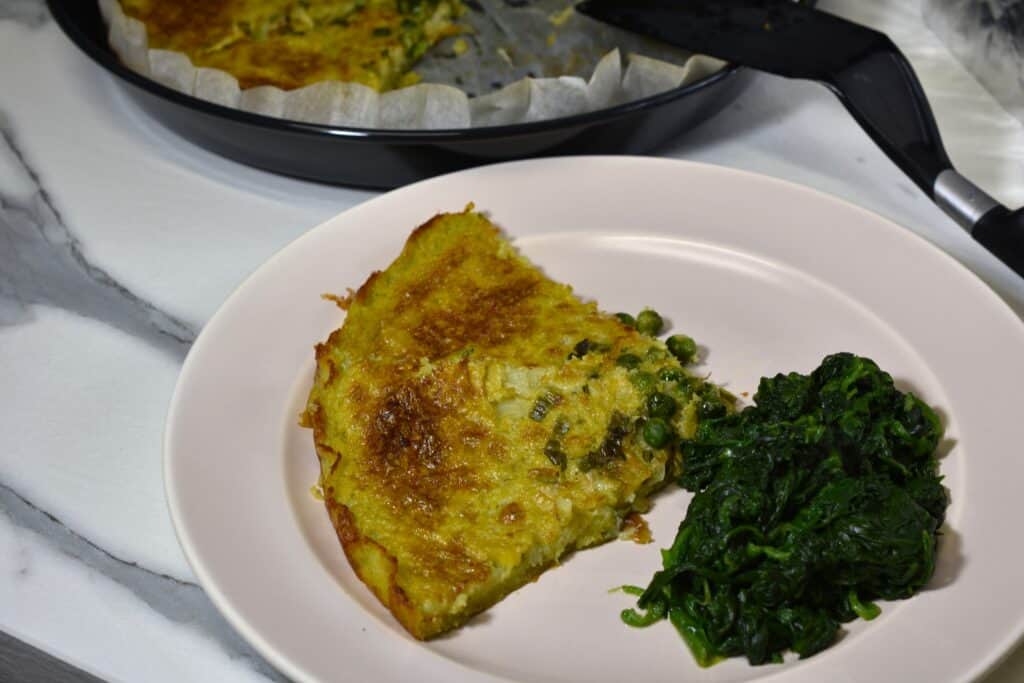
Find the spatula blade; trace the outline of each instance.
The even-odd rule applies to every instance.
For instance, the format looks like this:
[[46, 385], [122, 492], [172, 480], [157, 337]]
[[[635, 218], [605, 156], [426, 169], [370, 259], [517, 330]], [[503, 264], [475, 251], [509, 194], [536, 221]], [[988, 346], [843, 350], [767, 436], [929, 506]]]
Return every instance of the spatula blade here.
[[656, 38], [684, 49], [788, 77], [826, 80], [847, 65], [853, 63], [886, 39], [883, 34], [832, 15], [789, 0], [586, 0], [576, 6], [577, 11], [601, 21]]

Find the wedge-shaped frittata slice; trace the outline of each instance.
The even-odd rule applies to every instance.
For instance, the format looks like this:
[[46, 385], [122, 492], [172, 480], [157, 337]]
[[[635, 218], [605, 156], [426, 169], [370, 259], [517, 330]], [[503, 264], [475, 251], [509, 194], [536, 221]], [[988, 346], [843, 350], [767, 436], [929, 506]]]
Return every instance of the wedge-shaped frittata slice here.
[[685, 373], [663, 345], [575, 297], [570, 287], [551, 281], [516, 252], [483, 215], [469, 211], [438, 216], [413, 232], [400, 256], [383, 272], [374, 273], [350, 299], [344, 325], [316, 348], [317, 372], [303, 420], [313, 428], [327, 510], [354, 571], [413, 636], [425, 639], [461, 624], [554, 564], [568, 551], [612, 540], [631, 511], [645, 510], [647, 496], [663, 485], [675, 467], [677, 438], [656, 449], [644, 437], [644, 426], [652, 411], [666, 417], [680, 437], [692, 436], [699, 412], [726, 405], [717, 388]]

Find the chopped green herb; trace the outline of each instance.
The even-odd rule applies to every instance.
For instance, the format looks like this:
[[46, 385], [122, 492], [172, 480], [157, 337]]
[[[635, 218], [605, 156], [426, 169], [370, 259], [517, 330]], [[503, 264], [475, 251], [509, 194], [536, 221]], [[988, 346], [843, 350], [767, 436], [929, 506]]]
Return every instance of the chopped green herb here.
[[568, 354], [567, 358], [571, 360], [584, 357], [590, 350], [590, 340], [585, 338], [580, 341], [574, 346], [572, 351]]
[[546, 443], [543, 452], [550, 462], [564, 471], [567, 463], [567, 457], [560, 442], [556, 438], [552, 437]]
[[573, 351], [567, 356], [568, 360], [581, 358], [592, 352], [605, 352], [611, 347], [606, 343], [597, 342], [584, 338], [574, 346]]
[[618, 411], [614, 411], [611, 417], [604, 437], [600, 445], [594, 450], [589, 452], [579, 461], [578, 466], [581, 471], [586, 472], [598, 467], [602, 467], [616, 460], [624, 460], [626, 456], [622, 447], [622, 443], [626, 436], [633, 431], [631, 420]]
[[551, 436], [545, 444], [543, 451], [548, 460], [564, 471], [566, 467], [568, 459], [560, 439], [570, 430], [570, 422], [566, 417], [560, 416], [555, 422]]
[[641, 363], [641, 359], [637, 355], [630, 353], [624, 353], [617, 358], [617, 365], [629, 369], [637, 368]]
[[551, 408], [561, 403], [563, 399], [562, 395], [552, 389], [547, 389], [535, 402], [529, 414], [530, 419], [540, 422], [547, 416]]

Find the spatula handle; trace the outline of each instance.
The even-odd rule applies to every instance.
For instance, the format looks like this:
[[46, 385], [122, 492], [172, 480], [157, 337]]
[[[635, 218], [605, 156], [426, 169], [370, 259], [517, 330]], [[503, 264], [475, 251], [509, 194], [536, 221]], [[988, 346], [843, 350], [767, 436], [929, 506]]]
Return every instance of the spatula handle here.
[[954, 170], [945, 150], [927, 98], [908, 60], [884, 33], [814, 8], [812, 2], [797, 3], [789, 0], [583, 0], [576, 9], [595, 18], [669, 42], [678, 47], [789, 78], [814, 80], [830, 87], [873, 140], [932, 200], [999, 258], [1024, 277], [1024, 212], [1012, 213]]
[[1011, 212], [955, 170], [945, 150], [931, 109], [920, 83], [906, 58], [886, 35], [874, 31], [874, 37], [866, 51], [842, 66], [836, 67], [822, 80], [833, 90], [853, 116], [880, 148], [941, 208], [995, 255], [1019, 274], [1024, 277], [1024, 211]]
[[1021, 276], [1024, 277], [1024, 208], [1011, 211], [1002, 206], [997, 206], [980, 219], [973, 229], [972, 234], [979, 242]]

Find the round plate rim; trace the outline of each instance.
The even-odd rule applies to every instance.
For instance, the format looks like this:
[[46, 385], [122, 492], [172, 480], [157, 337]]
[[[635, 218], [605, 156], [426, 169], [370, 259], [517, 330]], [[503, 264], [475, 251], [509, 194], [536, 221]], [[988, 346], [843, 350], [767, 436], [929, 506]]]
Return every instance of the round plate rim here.
[[[1024, 323], [1003, 300], [969, 269], [926, 239], [882, 216], [837, 197], [805, 186], [762, 174], [696, 162], [632, 156], [591, 156], [587, 157], [558, 157], [506, 162], [459, 171], [426, 179], [386, 193], [350, 208], [300, 236], [274, 254], [242, 281], [232, 292], [204, 326], [184, 362], [169, 405], [163, 439], [163, 465], [165, 492], [176, 535], [189, 563], [207, 594], [233, 627], [278, 669], [296, 680], [311, 680], [309, 673], [282, 653], [242, 616], [225, 596], [204, 563], [184, 521], [174, 468], [174, 430], [184, 386], [197, 358], [213, 337], [211, 331], [226, 309], [243, 296], [248, 285], [299, 244], [326, 229], [341, 216], [372, 210], [380, 204], [395, 201], [402, 193], [428, 185], [457, 183], [462, 178], [512, 167], [541, 167], [560, 164], [617, 165], [627, 168], [635, 164], [648, 165], [652, 171], [673, 167], [696, 173], [714, 173], [772, 186], [779, 191], [815, 196], [833, 203], [847, 212], [857, 212], [915, 243], [914, 247], [940, 257], [950, 276], [956, 276], [1004, 317], [1020, 334], [1024, 334]], [[1024, 636], [1024, 612], [1020, 613], [1016, 627], [1008, 632], [957, 681], [976, 680], [996, 666]], [[461, 664], [452, 662], [459, 669], [489, 680], [504, 680], [470, 669]], [[774, 681], [789, 676], [785, 669], [762, 679]]]

